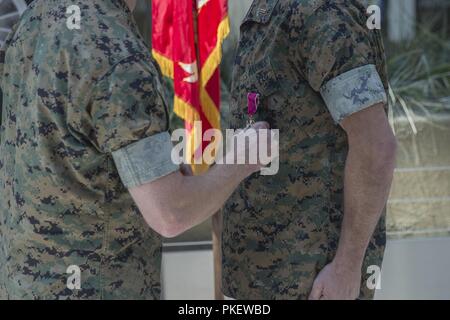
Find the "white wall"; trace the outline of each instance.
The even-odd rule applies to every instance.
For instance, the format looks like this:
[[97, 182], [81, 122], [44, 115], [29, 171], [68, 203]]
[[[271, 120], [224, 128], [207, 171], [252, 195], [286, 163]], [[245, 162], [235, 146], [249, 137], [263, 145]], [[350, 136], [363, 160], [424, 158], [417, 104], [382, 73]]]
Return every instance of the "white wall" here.
[[[405, 240], [389, 240], [382, 272], [381, 290], [376, 294], [376, 299], [450, 299], [450, 237], [448, 238], [436, 238]], [[213, 284], [213, 268], [212, 251], [190, 251], [165, 253], [163, 261], [163, 283], [165, 294], [164, 299], [185, 299], [189, 300], [206, 299], [213, 299], [214, 295]]]
[[416, 9], [416, 0], [390, 0], [389, 3], [387, 12], [388, 24], [388, 36], [391, 41], [396, 42], [400, 42], [404, 40], [410, 40], [414, 39], [415, 35], [416, 17], [417, 14]]

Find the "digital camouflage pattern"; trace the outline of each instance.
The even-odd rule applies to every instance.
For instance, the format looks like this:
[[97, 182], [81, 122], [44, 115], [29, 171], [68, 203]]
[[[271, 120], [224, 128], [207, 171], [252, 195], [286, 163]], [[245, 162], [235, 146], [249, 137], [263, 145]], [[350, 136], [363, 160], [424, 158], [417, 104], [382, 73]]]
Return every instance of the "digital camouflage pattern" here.
[[[239, 187], [224, 208], [223, 252], [223, 291], [226, 296], [238, 299], [307, 299], [318, 272], [333, 259], [337, 248], [343, 214], [343, 175], [348, 146], [345, 132], [334, 121], [320, 93], [327, 82], [358, 67], [375, 65], [386, 89], [387, 87], [384, 53], [380, 32], [367, 30], [365, 9], [359, 0], [255, 0], [241, 27], [241, 35], [233, 75], [231, 113], [231, 127], [240, 128], [246, 124], [246, 100], [248, 92], [258, 92], [262, 97], [256, 120], [267, 120], [273, 129], [280, 129], [280, 172], [274, 176], [252, 176]], [[385, 222], [383, 217], [370, 244], [363, 270], [361, 299], [371, 299], [374, 293], [366, 287], [368, 265], [381, 266], [385, 245]], [[362, 81], [359, 87], [342, 93], [350, 93], [345, 99], [350, 107], [357, 104], [358, 91], [365, 92], [367, 81]], [[384, 93], [376, 92], [377, 96], [386, 97]], [[345, 81], [356, 82], [348, 77]]]
[[[1, 85], [3, 95], [0, 158], [0, 299], [160, 299], [161, 238], [150, 230], [121, 182], [113, 161], [111, 153], [139, 140], [168, 130], [168, 118], [164, 101], [160, 94], [159, 71], [153, 62], [148, 49], [138, 32], [130, 11], [123, 0], [36, 0], [24, 14], [6, 43]], [[81, 30], [69, 30], [66, 25], [67, 17], [66, 10], [71, 5], [78, 5], [81, 10]], [[72, 291], [65, 286], [69, 276], [66, 271], [72, 264], [81, 268], [81, 289]]]

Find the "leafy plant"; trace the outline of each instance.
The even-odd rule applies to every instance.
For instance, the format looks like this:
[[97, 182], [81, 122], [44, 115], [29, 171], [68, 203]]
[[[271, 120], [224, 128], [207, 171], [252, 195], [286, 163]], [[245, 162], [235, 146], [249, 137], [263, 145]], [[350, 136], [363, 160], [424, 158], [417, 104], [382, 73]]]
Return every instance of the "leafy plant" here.
[[387, 44], [387, 60], [390, 82], [389, 94], [391, 106], [391, 120], [398, 116], [405, 115], [409, 121], [413, 134], [417, 133], [415, 118], [421, 116], [430, 122], [433, 114], [450, 111], [450, 41], [444, 33], [435, 32], [437, 20], [432, 19], [426, 24], [418, 25], [417, 34], [414, 40], [399, 45]]

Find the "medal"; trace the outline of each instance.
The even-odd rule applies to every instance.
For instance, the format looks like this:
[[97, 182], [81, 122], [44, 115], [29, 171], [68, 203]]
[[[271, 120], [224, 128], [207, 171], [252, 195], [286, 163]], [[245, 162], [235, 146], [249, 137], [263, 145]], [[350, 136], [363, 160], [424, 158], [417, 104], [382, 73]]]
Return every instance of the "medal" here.
[[259, 103], [259, 95], [260, 94], [251, 92], [252, 93], [248, 93], [247, 98], [248, 105], [247, 106], [248, 120], [247, 125], [248, 127], [252, 126], [255, 122], [253, 118], [253, 117], [256, 113], [258, 109]]

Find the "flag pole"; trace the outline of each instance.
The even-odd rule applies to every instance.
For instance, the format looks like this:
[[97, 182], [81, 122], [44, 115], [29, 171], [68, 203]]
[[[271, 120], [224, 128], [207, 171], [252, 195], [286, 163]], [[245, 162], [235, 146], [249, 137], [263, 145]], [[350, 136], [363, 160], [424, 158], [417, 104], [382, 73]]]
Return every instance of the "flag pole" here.
[[222, 292], [222, 243], [221, 239], [223, 222], [222, 217], [222, 211], [218, 211], [212, 218], [212, 232], [213, 250], [214, 272], [215, 299], [216, 300], [225, 300]]
[[[214, 281], [214, 300], [225, 300], [222, 292], [222, 251], [221, 247], [222, 241], [221, 242], [222, 232], [222, 212], [220, 209], [212, 218], [212, 241], [213, 259]], [[200, 55], [198, 41], [198, 19], [197, 0], [193, 0], [194, 19], [195, 41], [197, 53], [197, 61], [200, 61]], [[202, 67], [199, 65], [200, 69]]]

